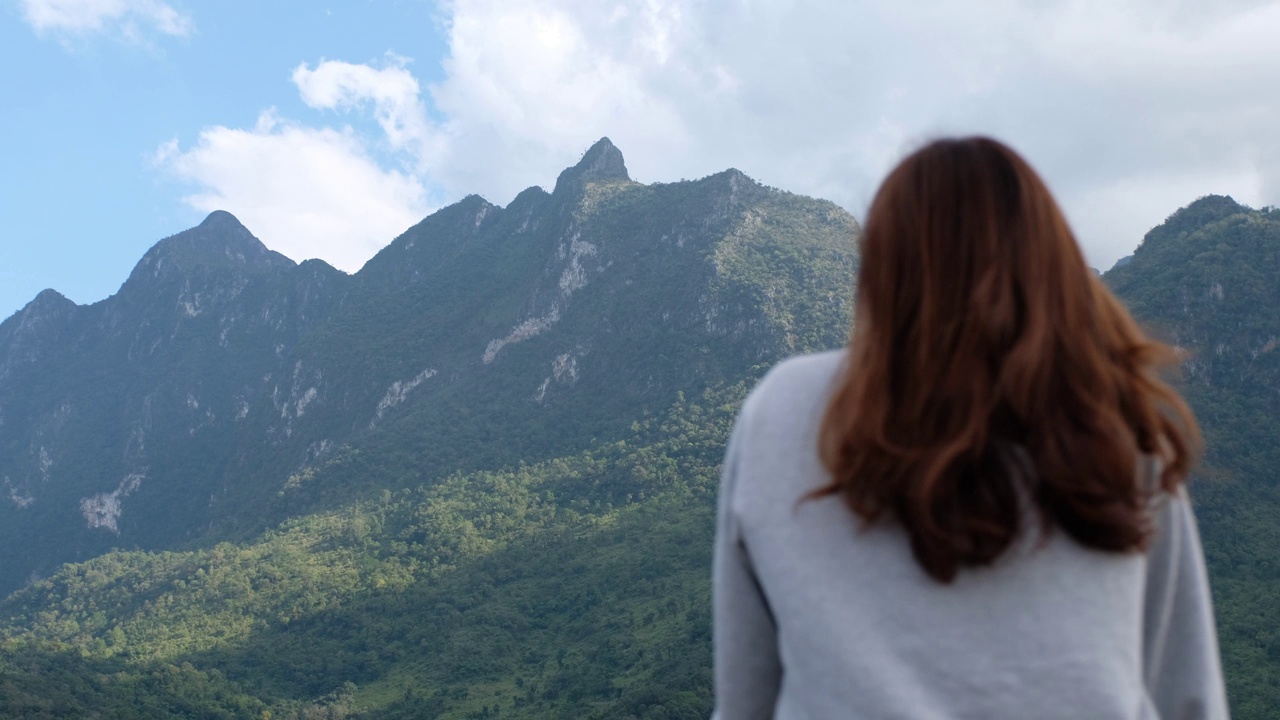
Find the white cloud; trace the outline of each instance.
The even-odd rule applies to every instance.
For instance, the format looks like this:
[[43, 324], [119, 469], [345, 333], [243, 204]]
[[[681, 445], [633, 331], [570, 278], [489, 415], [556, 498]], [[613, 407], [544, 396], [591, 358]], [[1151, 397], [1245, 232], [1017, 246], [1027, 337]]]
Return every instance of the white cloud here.
[[708, 116], [707, 99], [727, 91], [733, 83], [712, 57], [703, 56], [697, 21], [677, 2], [572, 3], [483, 1], [453, 3], [449, 29], [450, 54], [444, 63], [448, 78], [430, 91], [448, 139], [435, 163], [435, 177], [451, 193], [482, 191], [502, 202], [530, 184], [546, 184], [592, 142], [605, 134], [614, 138], [631, 159], [649, 159], [643, 179], [668, 179], [686, 167], [670, 162], [674, 154], [703, 155], [702, 140], [690, 120]]
[[[1094, 265], [1105, 268], [1136, 245], [1145, 231], [1199, 195], [1226, 192], [1251, 205], [1280, 203], [1280, 137], [1273, 129], [1280, 107], [1280, 58], [1272, 41], [1280, 32], [1280, 0], [1232, 0], [1210, 4], [1188, 0], [990, 0], [980, 10], [943, 0], [787, 0], [622, 0], [599, 4], [574, 0], [446, 0], [444, 79], [423, 91], [404, 60], [393, 56], [374, 64], [327, 61], [297, 66], [292, 78], [311, 109], [377, 119], [381, 136], [285, 124], [248, 131], [214, 128], [187, 154], [174, 150], [168, 162], [207, 191], [192, 197], [204, 207], [226, 200], [261, 207], [263, 239], [305, 236], [286, 218], [266, 218], [267, 208], [281, 205], [299, 217], [327, 213], [335, 227], [360, 227], [360, 203], [329, 205], [284, 182], [242, 194], [235, 183], [255, 183], [263, 162], [225, 138], [250, 138], [279, 163], [290, 165], [289, 154], [322, 148], [362, 171], [307, 178], [318, 197], [367, 197], [394, 187], [381, 201], [385, 216], [405, 218], [425, 210], [426, 187], [447, 200], [475, 191], [500, 204], [528, 185], [547, 185], [593, 141], [606, 134], [625, 152], [632, 175], [643, 181], [699, 177], [734, 165], [767, 184], [830, 199], [859, 214], [890, 165], [914, 144], [939, 134], [986, 133], [1008, 140], [1036, 165], [1058, 193]], [[289, 201], [277, 203], [270, 194], [288, 191]], [[354, 215], [338, 221], [339, 206]], [[331, 179], [341, 191], [320, 186]]]
[[391, 239], [422, 218], [428, 210], [425, 191], [420, 181], [411, 175], [380, 167], [353, 132], [312, 128], [281, 120], [271, 111], [263, 113], [252, 130], [213, 127], [202, 131], [195, 146], [183, 151], [174, 139], [157, 150], [155, 162], [181, 179], [199, 186], [201, 191], [183, 198], [187, 204], [204, 212], [220, 209], [231, 211], [270, 247], [296, 260], [319, 257], [344, 270], [354, 271]]
[[118, 36], [130, 42], [141, 42], [146, 32], [151, 31], [172, 36], [188, 36], [194, 27], [190, 16], [179, 12], [168, 4], [159, 0], [20, 0], [24, 19], [39, 33], [52, 33], [68, 35], [108, 34]]
[[295, 68], [291, 78], [299, 89], [304, 102], [312, 108], [328, 110], [359, 110], [370, 104], [392, 148], [410, 152], [420, 159], [428, 153], [433, 140], [433, 133], [420, 94], [419, 83], [406, 68], [407, 60], [389, 55], [389, 65], [381, 68], [338, 61], [324, 61], [311, 70], [305, 63]]
[[995, 1], [974, 7], [937, 0], [902, 4], [896, 0], [763, 2], [758, 0], [628, 0], [606, 4], [559, 0], [456, 0], [451, 3], [446, 78], [430, 92], [448, 139], [433, 165], [433, 176], [451, 195], [476, 190], [501, 203], [528, 183], [546, 183], [589, 142], [606, 133], [626, 152], [629, 166], [643, 180], [695, 177], [733, 165], [773, 185], [832, 199], [859, 213], [885, 171], [911, 145], [938, 134], [982, 132], [1005, 138], [1027, 155], [1058, 191], [1092, 260], [1103, 267], [1130, 251], [1147, 229], [1202, 193], [1228, 192], [1251, 204], [1280, 202], [1280, 142], [1272, 129], [1280, 104], [1280, 54], [1272, 49], [1280, 26], [1280, 3], [1253, 1], [1217, 3], [1091, 0]]

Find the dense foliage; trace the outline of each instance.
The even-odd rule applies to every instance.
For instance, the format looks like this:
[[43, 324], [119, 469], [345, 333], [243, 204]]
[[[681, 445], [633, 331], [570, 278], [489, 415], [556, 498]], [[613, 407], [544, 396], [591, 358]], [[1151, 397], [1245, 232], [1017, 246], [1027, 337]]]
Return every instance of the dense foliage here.
[[3, 605], [4, 684], [0, 700], [12, 717], [72, 717], [100, 709], [110, 717], [188, 717], [194, 708], [210, 717], [564, 717], [703, 718], [710, 712], [708, 572], [717, 466], [744, 383], [691, 401], [680, 400], [663, 416], [634, 424], [629, 442], [609, 442], [577, 455], [498, 472], [455, 474], [430, 487], [383, 492], [376, 500], [288, 522], [251, 542], [187, 552], [116, 552], [66, 569], [11, 596]]
[[1107, 273], [1106, 280], [1156, 334], [1188, 351], [1180, 385], [1196, 412], [1206, 436], [1204, 463], [1191, 484], [1213, 585], [1220, 638], [1234, 718], [1273, 718], [1280, 712], [1280, 351], [1280, 241], [1280, 213], [1273, 209], [1250, 210], [1225, 197], [1208, 196], [1183, 209], [1148, 234], [1130, 262]]

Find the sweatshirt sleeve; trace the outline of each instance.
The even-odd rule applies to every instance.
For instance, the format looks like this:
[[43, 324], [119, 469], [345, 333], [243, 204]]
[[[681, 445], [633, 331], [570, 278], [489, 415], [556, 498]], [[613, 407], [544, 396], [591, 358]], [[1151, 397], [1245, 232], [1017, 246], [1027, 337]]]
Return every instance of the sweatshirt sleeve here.
[[1144, 616], [1144, 678], [1148, 693], [1163, 720], [1224, 720], [1229, 717], [1205, 563], [1197, 527], [1185, 489], [1180, 488], [1176, 495], [1166, 496], [1158, 513], [1156, 532], [1149, 550]]
[[713, 565], [713, 629], [716, 720], [747, 720], [773, 717], [782, 671], [778, 653], [774, 619], [754, 572], [733, 508], [733, 498], [740, 469], [749, 399], [739, 416], [729, 443], [723, 467], [718, 504], [717, 526]]

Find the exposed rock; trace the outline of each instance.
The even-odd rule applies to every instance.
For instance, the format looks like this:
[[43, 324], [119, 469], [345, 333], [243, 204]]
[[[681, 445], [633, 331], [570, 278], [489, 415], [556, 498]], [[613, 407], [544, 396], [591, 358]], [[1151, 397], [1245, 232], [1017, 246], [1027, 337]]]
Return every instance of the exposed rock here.
[[630, 180], [622, 153], [612, 143], [608, 138], [604, 137], [591, 146], [576, 165], [563, 171], [557, 179], [554, 194], [560, 194], [584, 187], [587, 183], [626, 182]]

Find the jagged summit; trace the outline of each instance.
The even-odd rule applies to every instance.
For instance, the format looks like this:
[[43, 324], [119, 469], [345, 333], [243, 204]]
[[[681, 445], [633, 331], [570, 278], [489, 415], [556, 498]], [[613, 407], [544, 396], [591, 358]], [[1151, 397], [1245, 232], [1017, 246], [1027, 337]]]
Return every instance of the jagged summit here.
[[603, 137], [589, 148], [577, 164], [563, 171], [557, 179], [556, 192], [569, 187], [579, 187], [591, 182], [625, 182], [630, 180], [621, 151], [606, 137]]

